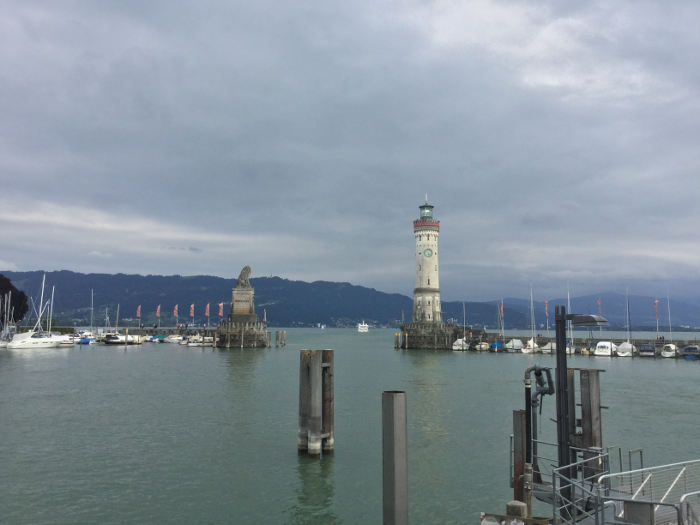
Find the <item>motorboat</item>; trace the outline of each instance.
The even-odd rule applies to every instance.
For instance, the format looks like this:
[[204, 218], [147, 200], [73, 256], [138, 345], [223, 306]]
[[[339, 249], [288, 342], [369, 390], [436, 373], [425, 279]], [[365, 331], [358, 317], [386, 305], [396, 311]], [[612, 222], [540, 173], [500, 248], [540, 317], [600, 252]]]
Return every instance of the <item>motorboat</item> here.
[[58, 347], [60, 343], [60, 340], [52, 336], [49, 332], [43, 331], [39, 331], [29, 330], [31, 331], [16, 334], [7, 345], [7, 349], [20, 349], [43, 348], [49, 348]]
[[188, 337], [187, 343], [187, 346], [203, 346], [203, 337], [199, 334]]
[[664, 345], [661, 351], [661, 357], [666, 358], [677, 358], [678, 350], [675, 344], [672, 343], [664, 344]]
[[178, 344], [182, 341], [183, 337], [181, 335], [175, 334], [170, 334], [172, 335], [168, 335], [165, 339], [165, 342], [168, 343]]
[[91, 331], [84, 330], [75, 334], [76, 344], [83, 345], [93, 344], [97, 342], [97, 338], [95, 336]]
[[368, 332], [369, 329], [369, 325], [363, 321], [362, 322], [357, 324], [357, 331], [361, 333], [365, 333]]
[[107, 345], [130, 345], [141, 344], [140, 336], [136, 336], [127, 334], [121, 334], [117, 332], [109, 332], [104, 335], [103, 343]]
[[640, 344], [639, 351], [639, 357], [650, 357], [655, 358], [659, 355], [659, 351], [653, 344], [649, 343]]
[[595, 349], [593, 353], [594, 356], [604, 356], [611, 357], [616, 355], [618, 347], [611, 341], [601, 341], [597, 343], [597, 344]]
[[686, 345], [679, 353], [679, 357], [683, 357], [684, 359], [691, 360], [696, 360], [700, 358], [700, 347], [697, 345]]

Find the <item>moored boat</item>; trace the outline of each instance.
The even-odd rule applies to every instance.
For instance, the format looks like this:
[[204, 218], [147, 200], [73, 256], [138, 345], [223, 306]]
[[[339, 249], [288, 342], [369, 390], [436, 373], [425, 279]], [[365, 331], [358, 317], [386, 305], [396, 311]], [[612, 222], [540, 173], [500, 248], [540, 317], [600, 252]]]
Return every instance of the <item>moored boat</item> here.
[[457, 338], [452, 345], [452, 350], [459, 351], [469, 350], [469, 344], [467, 340], [462, 338]]
[[661, 357], [666, 358], [676, 358], [678, 353], [676, 345], [672, 343], [664, 344], [664, 345], [661, 351]]
[[696, 360], [700, 358], [700, 347], [697, 345], [686, 345], [679, 353], [679, 357], [683, 357], [684, 359], [691, 360]]
[[630, 341], [626, 341], [617, 346], [614, 354], [618, 357], [631, 357], [637, 354], [637, 349]]
[[368, 332], [369, 326], [368, 324], [363, 321], [362, 322], [357, 324], [357, 331], [361, 333], [365, 333]]
[[612, 341], [601, 341], [597, 343], [597, 344], [595, 349], [593, 353], [594, 356], [602, 356], [611, 357], [616, 355], [617, 347]]
[[649, 357], [654, 358], [659, 355], [659, 350], [652, 344], [648, 343], [644, 343], [639, 345], [639, 357]]
[[505, 348], [507, 352], [521, 352], [524, 346], [522, 340], [518, 339], [512, 339], [505, 344]]

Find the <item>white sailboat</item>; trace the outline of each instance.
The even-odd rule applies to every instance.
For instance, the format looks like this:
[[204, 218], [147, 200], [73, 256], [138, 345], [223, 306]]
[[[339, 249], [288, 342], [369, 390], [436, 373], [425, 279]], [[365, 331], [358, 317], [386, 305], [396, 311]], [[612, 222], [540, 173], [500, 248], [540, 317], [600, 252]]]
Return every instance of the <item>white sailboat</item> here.
[[463, 303], [463, 337], [455, 340], [452, 346], [452, 350], [458, 350], [463, 351], [469, 349], [469, 343], [466, 337], [466, 311], [464, 301]]
[[531, 286], [530, 293], [530, 315], [531, 337], [526, 344], [521, 350], [522, 353], [530, 354], [538, 351], [538, 347], [536, 341], [535, 330], [536, 332], [535, 319], [534, 306], [533, 291]]
[[616, 351], [616, 355], [619, 357], [631, 357], [637, 353], [637, 349], [631, 342], [630, 310], [629, 305], [629, 290], [627, 290], [626, 297], [626, 318], [627, 340], [619, 345]]
[[667, 295], [667, 305], [669, 328], [669, 343], [664, 344], [660, 356], [666, 358], [674, 358], [678, 356], [678, 350], [675, 344], [673, 344], [672, 337], [672, 328], [670, 308], [670, 297], [671, 296]]
[[61, 343], [63, 339], [53, 336], [50, 332], [50, 321], [48, 331], [43, 330], [42, 323], [42, 318], [45, 312], [50, 309], [50, 303], [52, 306], [52, 301], [48, 301], [44, 304], [45, 275], [43, 275], [39, 309], [37, 313], [37, 320], [32, 330], [14, 335], [12, 340], [7, 343], [7, 349], [30, 349], [51, 348], [58, 347]]
[[[567, 320], [567, 332], [570, 338], [570, 341], [567, 341], [566, 350], [566, 354], [571, 355], [575, 354], [574, 335], [573, 326], [571, 320]], [[567, 281], [567, 313], [571, 313], [570, 292], [569, 288], [569, 284]]]

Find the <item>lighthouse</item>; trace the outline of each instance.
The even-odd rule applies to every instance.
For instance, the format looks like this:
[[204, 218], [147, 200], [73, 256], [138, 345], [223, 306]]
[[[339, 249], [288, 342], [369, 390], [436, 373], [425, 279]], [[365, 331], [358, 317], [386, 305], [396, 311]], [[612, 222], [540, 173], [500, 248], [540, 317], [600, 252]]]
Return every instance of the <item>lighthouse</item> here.
[[428, 203], [426, 194], [425, 203], [419, 206], [419, 217], [412, 222], [415, 239], [415, 283], [412, 322], [401, 325], [401, 332], [396, 335], [395, 344], [397, 348], [412, 349], [451, 349], [454, 342], [464, 334], [464, 328], [453, 322], [443, 323], [439, 278], [438, 249], [440, 222], [435, 219], [433, 211], [434, 206]]
[[419, 218], [413, 221], [413, 226], [416, 245], [415, 278], [413, 313], [413, 323], [442, 323], [442, 315], [440, 299], [438, 254], [438, 243], [440, 222], [434, 219], [433, 210], [434, 206], [427, 203], [427, 194], [425, 204], [419, 206], [420, 212]]

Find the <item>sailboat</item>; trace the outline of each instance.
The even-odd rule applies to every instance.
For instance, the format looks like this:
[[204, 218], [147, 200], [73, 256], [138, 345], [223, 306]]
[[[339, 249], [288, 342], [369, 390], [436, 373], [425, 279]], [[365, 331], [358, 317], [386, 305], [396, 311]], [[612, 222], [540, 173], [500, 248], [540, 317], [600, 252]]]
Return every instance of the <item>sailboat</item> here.
[[[571, 355], [575, 354], [574, 335], [573, 326], [571, 320], [567, 320], [567, 332], [570, 336], [570, 341], [567, 341], [566, 350], [566, 354]], [[571, 313], [570, 291], [568, 281], [567, 284], [567, 313]]]
[[629, 290], [627, 290], [626, 297], [626, 318], [627, 340], [619, 345], [616, 351], [616, 355], [619, 357], [631, 357], [637, 353], [637, 349], [631, 342], [630, 310], [629, 305]]
[[49, 348], [57, 347], [61, 342], [61, 338], [53, 337], [50, 332], [50, 321], [49, 324], [49, 329], [45, 331], [42, 326], [42, 317], [49, 309], [53, 301], [48, 301], [44, 303], [45, 275], [43, 275], [39, 307], [37, 314], [37, 320], [32, 330], [17, 334], [7, 344], [7, 349], [26, 349]]
[[94, 313], [94, 296], [93, 289], [91, 289], [91, 299], [90, 330], [88, 331], [84, 330], [77, 333], [78, 340], [75, 344], [83, 345], [94, 344], [97, 340], [93, 333]]
[[465, 304], [463, 301], [463, 337], [458, 339], [454, 342], [452, 346], [452, 350], [469, 350], [469, 343], [466, 337], [466, 315]]
[[531, 338], [521, 350], [522, 353], [528, 354], [533, 353], [538, 350], [535, 334], [536, 329], [535, 322], [534, 302], [533, 295], [533, 291], [531, 286], [530, 293], [530, 318], [531, 334]]
[[667, 305], [669, 328], [669, 343], [664, 344], [660, 356], [666, 358], [675, 358], [678, 354], [678, 350], [675, 344], [673, 344], [672, 337], [672, 328], [670, 308], [670, 297], [671, 296], [667, 295]]
[[9, 341], [16, 332], [16, 327], [12, 321], [13, 317], [11, 302], [11, 290], [4, 297], [2, 302], [0, 302], [0, 312], [2, 312], [2, 330], [0, 330], [0, 348], [6, 348]]

